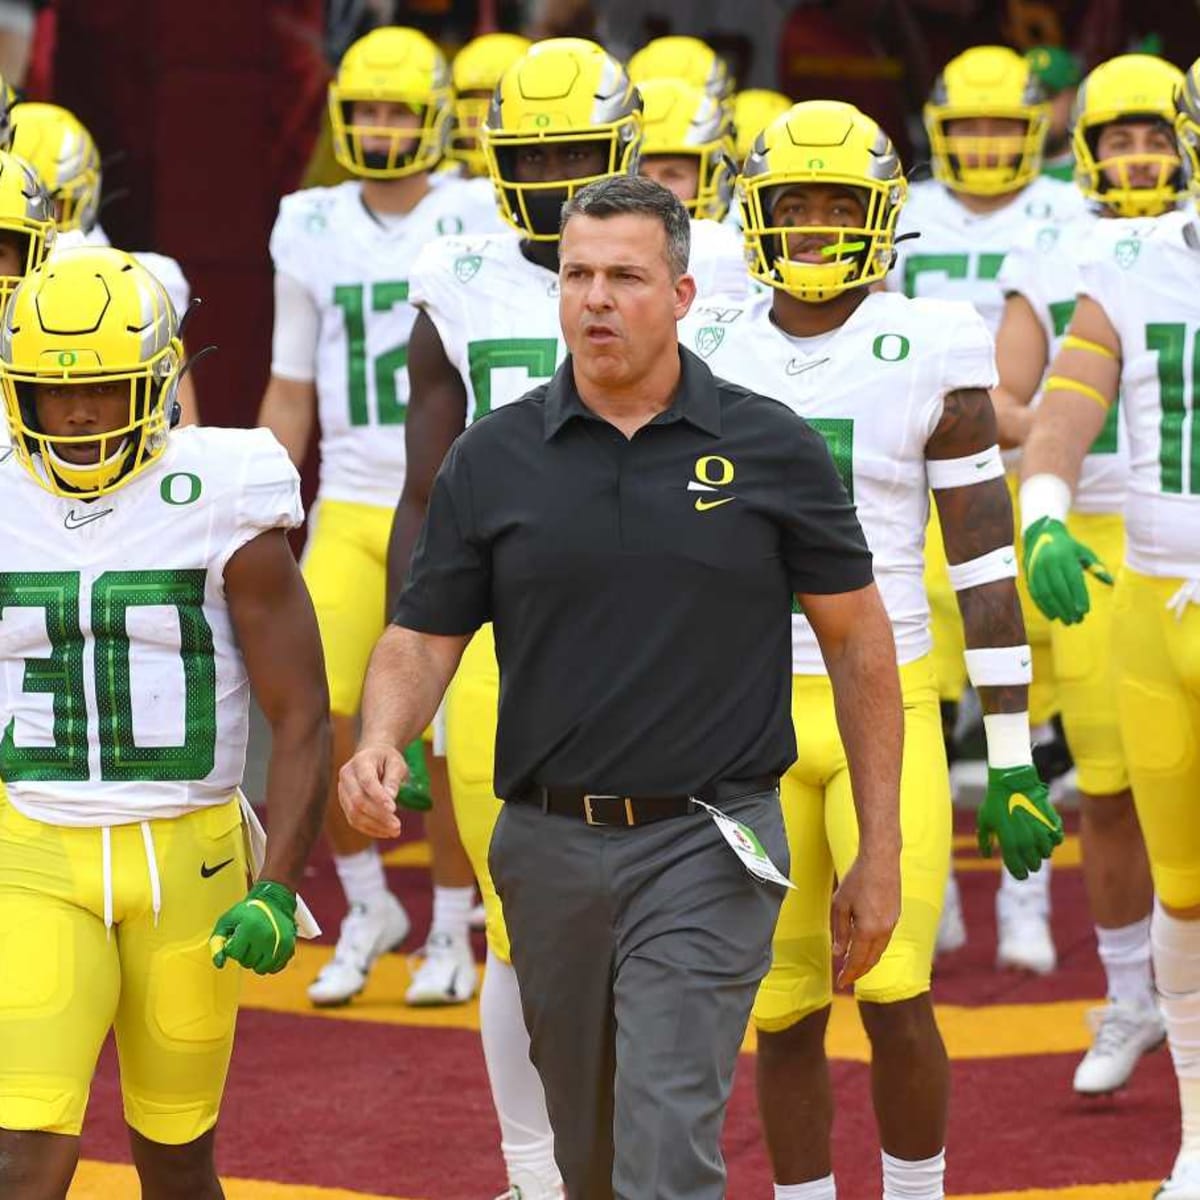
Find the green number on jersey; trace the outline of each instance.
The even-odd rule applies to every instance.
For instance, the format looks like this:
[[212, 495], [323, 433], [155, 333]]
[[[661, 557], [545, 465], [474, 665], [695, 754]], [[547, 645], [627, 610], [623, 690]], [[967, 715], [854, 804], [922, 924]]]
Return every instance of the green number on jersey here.
[[808, 424], [825, 439], [838, 474], [852, 503], [854, 498], [853, 463], [853, 420], [845, 418], [808, 418]]
[[[216, 686], [212, 630], [202, 610], [206, 574], [204, 570], [111, 571], [100, 575], [93, 588], [92, 627], [95, 650], [95, 684], [102, 781], [202, 780], [214, 769], [216, 740]], [[6, 780], [84, 781], [89, 778], [88, 758], [89, 742], [83, 667], [84, 640], [79, 624], [80, 582], [79, 572], [0, 573], [0, 620], [7, 607], [38, 607], [45, 610], [51, 657], [26, 660], [23, 690], [53, 694], [54, 745], [50, 747], [15, 747], [11, 720], [0, 744], [0, 777]], [[170, 606], [178, 610], [185, 699], [185, 741], [178, 746], [140, 747], [135, 743], [127, 614], [131, 607]]]
[[1200, 380], [1200, 329], [1193, 337], [1191, 395], [1186, 394], [1184, 360], [1187, 338], [1187, 326], [1183, 323], [1153, 323], [1146, 326], [1146, 349], [1157, 353], [1161, 413], [1160, 436], [1160, 480], [1162, 491], [1167, 494], [1182, 494], [1184, 490], [1184, 457], [1183, 430], [1188, 411], [1192, 410], [1188, 479], [1188, 494], [1200, 495], [1200, 424], [1195, 417], [1197, 384]]
[[[996, 279], [1004, 259], [1004, 254], [984, 253], [974, 256], [965, 252], [949, 253], [912, 254], [906, 258], [904, 266], [904, 293], [911, 298], [917, 296], [917, 281], [922, 274], [942, 274], [951, 280], [962, 280], [972, 278], [987, 281]], [[972, 272], [973, 259], [976, 269]]]
[[528, 374], [531, 381], [547, 379], [554, 374], [558, 349], [558, 338], [502, 338], [469, 343], [468, 349], [468, 368], [473, 391], [476, 397], [475, 420], [492, 410], [491, 377], [494, 370], [505, 368], [523, 368]]
[[[332, 302], [343, 310], [347, 344], [347, 383], [350, 423], [353, 427], [371, 425], [367, 386], [366, 340], [364, 284], [335, 286]], [[391, 425], [403, 423], [406, 417], [406, 406], [398, 400], [396, 375], [407, 366], [407, 344], [402, 344], [376, 357], [373, 367], [378, 425]], [[397, 304], [407, 301], [409, 289], [408, 281], [375, 282], [371, 287], [371, 311], [376, 313], [389, 311]]]
[[[1113, 402], [1108, 408], [1104, 425], [1089, 449], [1089, 454], [1116, 454], [1118, 447], [1118, 423], [1119, 419], [1118, 402]], [[1075, 299], [1053, 302], [1048, 305], [1055, 336], [1060, 338], [1066, 334], [1076, 306]]]

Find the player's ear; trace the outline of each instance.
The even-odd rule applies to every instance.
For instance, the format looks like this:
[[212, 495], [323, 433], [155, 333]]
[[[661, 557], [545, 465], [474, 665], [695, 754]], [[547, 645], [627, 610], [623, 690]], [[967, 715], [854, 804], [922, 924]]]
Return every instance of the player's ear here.
[[688, 312], [697, 294], [697, 286], [693, 276], [685, 272], [674, 281], [675, 303], [675, 314], [676, 320], [682, 319]]

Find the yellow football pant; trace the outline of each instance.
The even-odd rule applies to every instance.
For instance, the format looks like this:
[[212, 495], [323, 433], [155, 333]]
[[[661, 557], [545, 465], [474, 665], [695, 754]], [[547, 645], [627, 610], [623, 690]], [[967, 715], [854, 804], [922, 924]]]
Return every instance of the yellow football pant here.
[[[761, 986], [752, 1013], [758, 1029], [777, 1032], [830, 1004], [832, 998], [830, 908], [835, 874], [843, 878], [857, 855], [858, 835], [848, 765], [836, 724], [832, 686], [825, 676], [794, 676], [792, 714], [798, 745], [798, 759], [781, 781], [781, 800], [791, 855], [791, 879], [797, 886], [785, 895], [774, 939], [772, 967]], [[857, 999], [875, 1003], [895, 1003], [927, 992], [951, 849], [951, 795], [940, 720], [937, 686], [928, 656], [900, 668], [905, 710], [905, 739], [901, 781], [902, 903], [900, 920], [881, 961], [854, 986]]]
[[[1109, 795], [1129, 788], [1129, 776], [1122, 746], [1112, 654], [1114, 589], [1089, 575], [1086, 579], [1091, 608], [1084, 622], [1069, 626], [1055, 620], [1050, 625], [1054, 672], [1065, 733], [1077, 769], [1079, 790], [1090, 795]], [[1067, 523], [1072, 536], [1095, 551], [1113, 574], [1117, 573], [1124, 558], [1124, 523], [1120, 514], [1071, 514]]]
[[1136, 808], [1150, 859], [1156, 893], [1169, 908], [1192, 908], [1200, 903], [1200, 606], [1191, 603], [1178, 619], [1166, 606], [1184, 580], [1146, 576], [1125, 567], [1117, 581], [1113, 621], [1113, 644], [1119, 718]]
[[[212, 964], [208, 943], [216, 919], [247, 892], [247, 872], [237, 799], [176, 818], [147, 822], [153, 863], [142, 824], [111, 827], [111, 867], [106, 887], [102, 829], [54, 826], [26, 818], [7, 802], [0, 805], [0, 1128], [79, 1135], [97, 1058], [110, 1027], [116, 1035], [126, 1122], [152, 1142], [181, 1145], [202, 1136], [216, 1121], [232, 1048], [241, 972], [234, 963], [219, 971]], [[161, 908], [154, 917], [152, 877], [160, 882]], [[112, 927], [105, 929], [106, 890], [110, 898]]]

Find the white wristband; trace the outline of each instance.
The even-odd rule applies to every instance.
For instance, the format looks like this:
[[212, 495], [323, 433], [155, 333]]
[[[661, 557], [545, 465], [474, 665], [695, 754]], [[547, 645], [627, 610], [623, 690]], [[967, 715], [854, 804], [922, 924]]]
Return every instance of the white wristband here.
[[1022, 483], [1019, 493], [1019, 511], [1022, 530], [1026, 530], [1037, 520], [1048, 518], [1065, 523], [1071, 506], [1071, 489], [1065, 480], [1053, 473], [1040, 473], [1029, 478]]
[[974, 687], [1028, 685], [1032, 680], [1031, 650], [1028, 644], [1017, 646], [967, 649], [964, 655], [968, 676]]
[[985, 715], [983, 719], [987, 749], [987, 761], [989, 766], [999, 769], [1033, 765], [1029, 713], [1025, 711], [1016, 713], [1005, 713]]
[[1012, 545], [1006, 545], [959, 564], [948, 564], [948, 574], [952, 588], [957, 592], [1004, 579], [1015, 579], [1017, 573], [1015, 549]]
[[998, 445], [993, 445], [987, 449], [967, 456], [951, 459], [926, 459], [927, 480], [931, 489], [942, 490], [974, 485], [1004, 476], [1005, 470]]

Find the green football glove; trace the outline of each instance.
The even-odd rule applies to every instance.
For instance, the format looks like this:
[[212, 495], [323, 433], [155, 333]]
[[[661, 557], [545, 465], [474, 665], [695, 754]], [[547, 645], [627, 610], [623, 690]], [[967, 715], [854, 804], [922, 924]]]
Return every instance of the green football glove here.
[[979, 851], [985, 857], [991, 857], [994, 841], [998, 842], [1005, 867], [1018, 880], [1024, 880], [1031, 871], [1038, 871], [1043, 860], [1050, 857], [1055, 846], [1061, 843], [1064, 835], [1062, 821], [1049, 799], [1048, 791], [1033, 765], [1004, 768], [988, 767], [988, 781], [985, 799], [978, 813], [977, 826]]
[[1088, 572], [1104, 583], [1111, 585], [1113, 580], [1092, 550], [1072, 537], [1063, 522], [1044, 516], [1033, 523], [1024, 533], [1024, 567], [1030, 593], [1038, 607], [1048, 618], [1071, 624], [1081, 622], [1091, 608], [1084, 573]]
[[297, 895], [283, 884], [260, 880], [252, 886], [244, 899], [225, 912], [216, 922], [209, 945], [215, 967], [222, 968], [228, 958], [261, 975], [279, 972], [294, 955], [296, 936], [295, 913]]
[[430, 779], [427, 767], [423, 740], [418, 738], [405, 748], [403, 755], [409, 770], [408, 776], [401, 785], [396, 797], [396, 803], [400, 806], [413, 811], [427, 811], [432, 808], [432, 799], [430, 789]]

